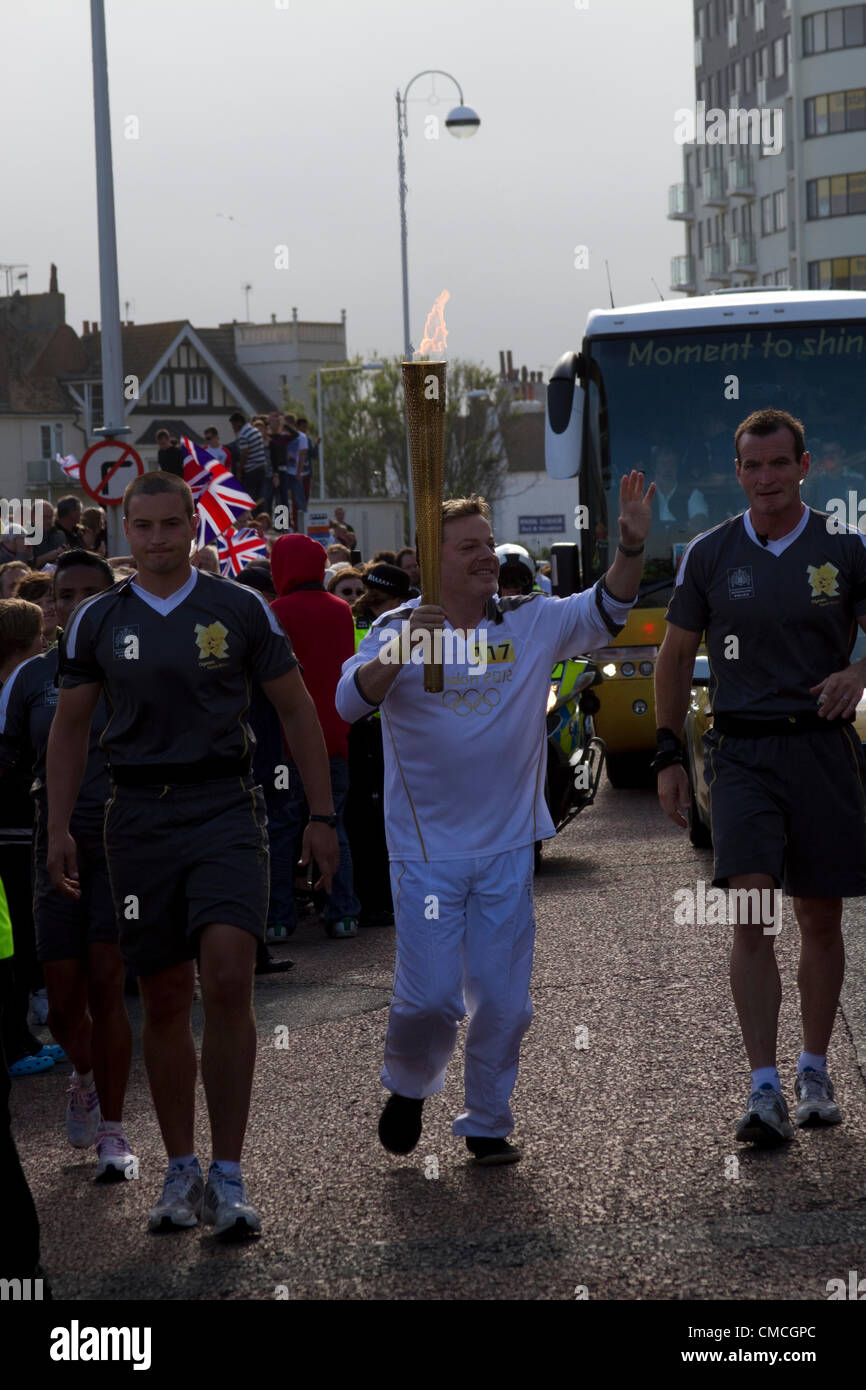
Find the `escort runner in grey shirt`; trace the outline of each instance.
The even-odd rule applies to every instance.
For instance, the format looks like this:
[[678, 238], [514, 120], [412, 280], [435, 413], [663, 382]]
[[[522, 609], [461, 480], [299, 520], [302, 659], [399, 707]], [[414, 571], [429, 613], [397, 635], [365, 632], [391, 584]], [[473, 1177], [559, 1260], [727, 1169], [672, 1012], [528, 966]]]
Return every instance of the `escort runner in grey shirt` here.
[[[816, 711], [816, 698], [809, 690], [829, 674], [847, 666], [856, 634], [856, 619], [866, 613], [866, 537], [856, 531], [828, 532], [826, 514], [807, 509], [791, 536], [762, 545], [747, 513], [730, 519], [693, 540], [684, 554], [666, 619], [677, 627], [705, 634], [711, 669], [710, 700], [714, 714], [732, 713], [748, 719], [768, 719]], [[732, 635], [738, 639], [739, 656], [733, 659], [725, 646]]]
[[248, 754], [256, 741], [245, 718], [253, 681], [268, 682], [288, 673], [298, 664], [286, 634], [264, 600], [255, 590], [227, 583], [200, 570], [193, 570], [187, 584], [166, 600], [141, 589], [131, 577], [85, 602], [76, 610], [61, 643], [59, 682], [61, 689], [95, 682], [104, 683], [109, 719], [101, 742], [114, 768], [152, 764], [186, 765], [212, 759], [238, 759]]
[[[45, 761], [48, 739], [57, 704], [57, 675], [59, 648], [55, 646], [46, 652], [23, 662], [11, 675], [0, 696], [0, 764], [7, 766], [21, 765], [32, 768], [34, 780], [30, 791], [44, 808], [46, 794]], [[104, 699], [101, 695], [92, 720], [87, 764], [71, 822], [73, 835], [82, 829], [101, 831], [109, 788], [106, 760], [99, 741], [108, 718]]]

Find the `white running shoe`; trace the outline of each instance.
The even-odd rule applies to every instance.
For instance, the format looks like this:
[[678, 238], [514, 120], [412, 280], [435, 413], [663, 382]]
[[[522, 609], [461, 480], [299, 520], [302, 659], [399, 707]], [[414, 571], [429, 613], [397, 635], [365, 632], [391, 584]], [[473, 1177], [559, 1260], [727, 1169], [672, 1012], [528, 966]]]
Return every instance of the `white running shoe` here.
[[210, 1169], [202, 1207], [202, 1221], [214, 1226], [214, 1234], [232, 1239], [241, 1239], [247, 1236], [260, 1234], [261, 1222], [258, 1212], [249, 1204], [242, 1179], [230, 1177]]
[[204, 1189], [204, 1178], [200, 1167], [198, 1163], [193, 1167], [167, 1173], [160, 1202], [148, 1214], [148, 1227], [151, 1232], [160, 1233], [195, 1227], [199, 1220]]
[[795, 1082], [795, 1094], [798, 1100], [795, 1117], [798, 1127], [829, 1125], [841, 1123], [842, 1117], [834, 1098], [834, 1088], [826, 1072], [810, 1068], [798, 1073]]
[[736, 1126], [735, 1137], [740, 1142], [752, 1142], [761, 1147], [773, 1147], [793, 1137], [793, 1131], [784, 1097], [772, 1087], [768, 1085], [751, 1093], [746, 1112]]
[[100, 1106], [95, 1084], [85, 1087], [78, 1073], [74, 1071], [67, 1092], [66, 1133], [70, 1144], [78, 1148], [89, 1148], [94, 1144], [101, 1119]]
[[106, 1131], [100, 1126], [95, 1142], [98, 1159], [97, 1170], [94, 1181], [104, 1183], [123, 1180], [133, 1180], [139, 1178], [138, 1161], [131, 1151], [128, 1141], [122, 1130]]

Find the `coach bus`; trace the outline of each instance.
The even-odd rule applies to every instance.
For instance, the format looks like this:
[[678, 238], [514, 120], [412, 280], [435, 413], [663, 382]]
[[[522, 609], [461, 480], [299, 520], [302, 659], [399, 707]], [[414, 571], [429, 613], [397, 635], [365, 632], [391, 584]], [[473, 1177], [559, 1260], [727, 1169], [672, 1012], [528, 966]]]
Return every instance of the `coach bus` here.
[[847, 520], [866, 529], [866, 293], [738, 289], [702, 297], [590, 312], [580, 352], [566, 352], [556, 365], [548, 386], [545, 452], [547, 473], [559, 479], [576, 478], [574, 522], [583, 586], [593, 583], [611, 563], [616, 542], [620, 476], [637, 467], [658, 486], [639, 599], [622, 633], [594, 657], [604, 672], [596, 729], [606, 743], [608, 776], [616, 787], [643, 781], [655, 743], [653, 675], [676, 571], [688, 541], [746, 506], [735, 475], [733, 439], [737, 425], [756, 408], [785, 409], [803, 421], [812, 462], [803, 490], [804, 501], [820, 510], [844, 500]]

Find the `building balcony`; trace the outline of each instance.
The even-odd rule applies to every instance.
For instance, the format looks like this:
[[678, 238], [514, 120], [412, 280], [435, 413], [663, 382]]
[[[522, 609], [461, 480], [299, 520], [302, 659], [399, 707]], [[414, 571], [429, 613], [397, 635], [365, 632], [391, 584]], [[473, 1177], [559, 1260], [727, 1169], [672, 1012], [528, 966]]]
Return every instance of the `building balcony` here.
[[722, 242], [707, 245], [704, 249], [703, 256], [703, 270], [705, 278], [710, 280], [727, 281], [730, 277], [730, 272], [728, 268], [727, 245]]
[[696, 273], [694, 256], [688, 255], [680, 255], [672, 258], [671, 263], [671, 289], [679, 291], [694, 291], [696, 287]]
[[730, 246], [730, 262], [731, 270], [747, 272], [757, 272], [756, 240], [752, 237], [744, 236], [736, 236], [731, 239]]
[[686, 183], [679, 183], [669, 186], [669, 199], [668, 218], [674, 220], [689, 220], [694, 218], [694, 199], [692, 187]]
[[727, 167], [727, 191], [729, 196], [740, 197], [755, 197], [754, 167], [751, 158], [744, 157], [730, 160]]
[[723, 170], [719, 168], [711, 168], [704, 171], [702, 177], [702, 193], [704, 203], [710, 206], [723, 207], [727, 205], [727, 193], [725, 185], [725, 179]]

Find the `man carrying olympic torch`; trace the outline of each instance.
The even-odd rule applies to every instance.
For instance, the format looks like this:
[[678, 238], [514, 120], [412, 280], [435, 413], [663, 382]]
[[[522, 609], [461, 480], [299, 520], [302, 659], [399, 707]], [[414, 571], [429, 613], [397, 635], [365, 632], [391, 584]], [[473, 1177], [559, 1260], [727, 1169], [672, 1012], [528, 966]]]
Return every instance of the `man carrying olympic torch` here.
[[[551, 669], [557, 661], [607, 644], [622, 628], [636, 595], [643, 568], [643, 542], [650, 529], [653, 486], [643, 493], [643, 474], [633, 472], [620, 483], [620, 545], [607, 575], [588, 590], [561, 600], [538, 593], [498, 599], [498, 566], [488, 504], [477, 496], [442, 503], [441, 602], [410, 601], [379, 619], [352, 658], [345, 662], [336, 697], [338, 712], [351, 723], [381, 708], [385, 761], [385, 812], [397, 937], [395, 980], [381, 1078], [390, 1095], [379, 1122], [379, 1139], [391, 1153], [408, 1154], [421, 1138], [423, 1099], [441, 1090], [461, 1019], [467, 1012], [465, 1108], [452, 1125], [479, 1164], [515, 1163], [521, 1152], [506, 1141], [514, 1126], [509, 1101], [516, 1080], [520, 1043], [531, 1022], [530, 980], [534, 939], [533, 877], [534, 843], [555, 833], [544, 798], [545, 716]], [[414, 654], [416, 644], [438, 659], [437, 642], [446, 653], [441, 691], [424, 690], [424, 671]], [[400, 639], [407, 624], [412, 660]]]

